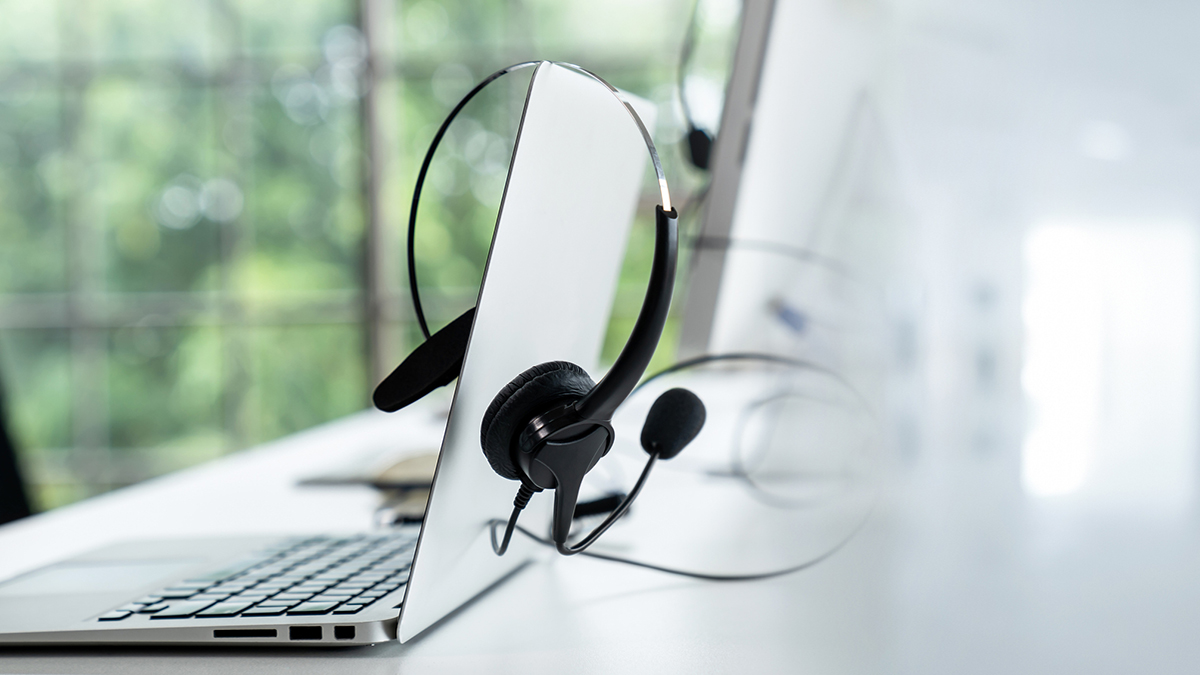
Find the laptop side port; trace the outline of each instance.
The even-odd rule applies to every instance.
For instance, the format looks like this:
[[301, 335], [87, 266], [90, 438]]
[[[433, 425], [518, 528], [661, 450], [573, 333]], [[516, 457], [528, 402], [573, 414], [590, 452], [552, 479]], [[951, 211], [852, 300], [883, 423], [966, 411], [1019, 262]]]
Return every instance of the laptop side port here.
[[322, 626], [291, 626], [289, 629], [289, 640], [322, 640]]
[[277, 629], [214, 629], [213, 638], [273, 638], [277, 637]]
[[334, 626], [334, 637], [338, 640], [351, 640], [355, 638], [356, 632], [355, 626]]

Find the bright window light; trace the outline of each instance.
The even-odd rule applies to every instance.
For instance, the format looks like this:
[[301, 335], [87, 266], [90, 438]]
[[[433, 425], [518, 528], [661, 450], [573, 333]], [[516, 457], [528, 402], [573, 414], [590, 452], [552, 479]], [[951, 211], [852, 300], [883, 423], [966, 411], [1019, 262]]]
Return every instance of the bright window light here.
[[1103, 307], [1101, 284], [1101, 253], [1096, 236], [1079, 227], [1053, 225], [1035, 229], [1026, 239], [1024, 252], [1028, 279], [1022, 311], [1026, 337], [1022, 383], [1032, 408], [1032, 424], [1022, 451], [1022, 481], [1026, 491], [1040, 496], [1069, 493], [1084, 485], [1096, 446], [1102, 369]]
[[1041, 222], [1025, 239], [1026, 288], [1023, 309], [1026, 351], [1021, 381], [1029, 403], [1029, 428], [1022, 451], [1022, 484], [1030, 495], [1045, 496], [1070, 494], [1123, 507], [1180, 507], [1188, 503], [1194, 489], [1198, 367], [1200, 280], [1197, 268], [1197, 235], [1193, 225], [1186, 222], [1090, 222]]

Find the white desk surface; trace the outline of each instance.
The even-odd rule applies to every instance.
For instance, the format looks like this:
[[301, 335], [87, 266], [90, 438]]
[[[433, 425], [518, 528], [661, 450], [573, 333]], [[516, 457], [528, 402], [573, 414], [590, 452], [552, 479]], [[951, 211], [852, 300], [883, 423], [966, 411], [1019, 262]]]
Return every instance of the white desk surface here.
[[[0, 648], [0, 672], [9, 673], [364, 673], [939, 673], [1194, 672], [1200, 656], [1200, 533], [1191, 510], [1173, 515], [1096, 511], [1068, 501], [1049, 506], [1022, 498], [1003, 466], [980, 462], [932, 473], [901, 471], [865, 531], [827, 562], [789, 577], [749, 583], [707, 583], [576, 557], [535, 563], [409, 643], [345, 649], [169, 648]], [[111, 541], [133, 538], [216, 534], [342, 531], [368, 529], [377, 497], [365, 488], [295, 488], [296, 479], [360, 453], [407, 443], [416, 450], [436, 446], [441, 431], [431, 419], [364, 413], [221, 460], [0, 528], [0, 579]]]

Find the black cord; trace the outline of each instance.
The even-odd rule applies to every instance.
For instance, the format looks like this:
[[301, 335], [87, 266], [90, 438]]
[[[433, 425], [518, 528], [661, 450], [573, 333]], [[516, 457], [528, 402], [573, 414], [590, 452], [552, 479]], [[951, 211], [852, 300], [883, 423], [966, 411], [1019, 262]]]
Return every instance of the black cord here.
[[498, 543], [496, 539], [496, 534], [494, 526], [491, 530], [491, 542], [493, 550], [497, 556], [503, 556], [506, 552], [510, 542], [513, 532], [522, 509], [518, 507], [514, 507], [513, 511], [507, 523], [502, 542]]
[[[778, 364], [800, 369], [807, 369], [831, 377], [848, 390], [867, 414], [874, 418], [869, 404], [859, 391], [848, 381], [834, 370], [806, 360], [781, 355], [762, 352], [727, 352], [729, 353], [705, 354], [675, 363], [645, 378], [630, 392], [630, 397], [650, 383], [666, 375], [714, 362], [727, 361], [759, 361]], [[760, 405], [761, 401], [754, 405]]]
[[791, 246], [772, 241], [699, 235], [685, 242], [685, 245], [695, 250], [727, 250], [739, 248], [777, 254], [792, 258], [802, 262], [810, 262], [847, 276], [852, 275], [844, 263], [834, 258], [803, 248]]
[[437, 131], [423, 160], [415, 185], [410, 210], [407, 234], [407, 260], [410, 292], [413, 304], [414, 312], [423, 335], [426, 340], [431, 336], [420, 298], [415, 263], [415, 241], [416, 221], [420, 198], [427, 173], [436, 150], [452, 122], [472, 98], [489, 84], [500, 77], [514, 71], [542, 63], [542, 61], [527, 61], [503, 68], [490, 75], [472, 89], [452, 110]]
[[[867, 401], [849, 382], [835, 371], [805, 360], [769, 353], [747, 352], [733, 352], [702, 355], [676, 363], [647, 377], [630, 393], [631, 397], [645, 386], [663, 376], [715, 362], [726, 361], [759, 361], [814, 371], [832, 378], [853, 395], [859, 406], [869, 417], [874, 418]], [[739, 440], [733, 450], [730, 474], [719, 473], [711, 474], [736, 478], [745, 484], [751, 496], [766, 505], [778, 508], [799, 508], [809, 506], [809, 502], [799, 502], [778, 497], [758, 484], [746, 469], [742, 457], [742, 448]], [[750, 404], [744, 411], [738, 425], [740, 429], [746, 425], [747, 411], [783, 397], [803, 395], [792, 391], [784, 391]], [[738, 433], [734, 437], [740, 439], [742, 434]]]
[[[851, 532], [833, 547], [825, 552], [807, 561], [787, 568], [761, 573], [738, 575], [725, 575], [696, 572], [662, 566], [609, 554], [582, 550], [581, 555], [603, 560], [625, 564], [670, 574], [709, 581], [751, 581], [767, 579], [786, 575], [810, 568], [828, 559], [843, 548], [861, 531], [868, 521], [876, 503], [872, 502], [871, 507]], [[543, 545], [555, 547], [554, 542], [538, 536], [525, 528], [517, 525], [515, 529], [534, 541]], [[488, 521], [493, 533], [493, 543], [495, 540], [495, 528], [506, 523], [499, 519]]]
[[[791, 390], [783, 390], [752, 403], [744, 407], [734, 435], [734, 446], [732, 454], [732, 465], [729, 474], [719, 473], [709, 474], [736, 478], [744, 483], [751, 497], [768, 506], [784, 509], [797, 509], [820, 505], [825, 500], [797, 499], [780, 496], [761, 485], [755, 478], [743, 459], [744, 451], [742, 440], [745, 436], [745, 427], [754, 411], [776, 401], [789, 397], [819, 401], [832, 405], [830, 401]], [[866, 410], [865, 406], [855, 390], [849, 389], [859, 400], [859, 408]], [[846, 405], [851, 410], [854, 406]]]
[[653, 381], [669, 374], [696, 367], [709, 363], [723, 361], [761, 361], [794, 367], [810, 369], [833, 377], [848, 387], [850, 385], [834, 371], [814, 363], [800, 359], [775, 354], [754, 352], [729, 352], [731, 353], [708, 354], [702, 355], [673, 364], [649, 376], [640, 382], [630, 395], [632, 395]]
[[495, 527], [491, 532], [491, 539], [492, 547], [497, 556], [504, 555], [509, 545], [514, 528], [521, 512], [527, 505], [533, 494], [539, 490], [531, 487], [523, 482], [514, 499], [514, 509], [508, 521], [502, 542], [498, 544], [496, 540]]
[[584, 552], [621, 517], [625, 514], [642, 489], [648, 477], [658, 458], [658, 453], [653, 453], [650, 457], [635, 485], [622, 502], [603, 522], [576, 544], [570, 545], [565, 542], [555, 544], [557, 549], [562, 555], [572, 555]]
[[[658, 454], [652, 454], [633, 488], [609, 514], [603, 522], [595, 528], [578, 543], [571, 545], [563, 543], [556, 546], [562, 555], [574, 555], [582, 552], [590, 546], [627, 512], [633, 501], [637, 498], [658, 458]], [[520, 514], [534, 492], [523, 483], [514, 502], [514, 509], [507, 523], [502, 541], [497, 543], [495, 527], [491, 531], [491, 540], [494, 553], [498, 556], [504, 555], [509, 544], [514, 528], [520, 529], [516, 524]]]
[[[573, 545], [560, 544], [538, 536], [516, 523], [523, 504], [514, 510], [508, 521], [496, 519], [489, 521], [492, 548], [497, 555], [504, 555], [513, 532], [518, 531], [538, 543], [553, 547], [563, 555], [579, 554], [603, 560], [625, 564], [670, 574], [711, 581], [753, 581], [786, 575], [812, 567], [830, 557], [846, 545], [864, 527], [875, 507], [875, 500], [863, 518], [848, 535], [829, 550], [814, 558], [794, 566], [769, 572], [744, 575], [718, 575], [671, 568], [613, 555], [586, 550], [623, 515], [642, 489], [658, 455], [652, 455], [632, 490], [617, 508], [598, 526], [581, 541]], [[732, 352], [734, 353], [708, 354], [678, 362], [647, 377], [631, 392], [630, 397], [651, 382], [666, 375], [710, 363], [724, 361], [760, 361], [813, 370], [833, 377], [846, 387], [862, 402], [861, 395], [834, 371], [804, 360], [775, 354], [750, 352]], [[502, 542], [498, 543], [496, 529], [502, 525], [506, 526]], [[751, 488], [758, 487], [750, 483]]]

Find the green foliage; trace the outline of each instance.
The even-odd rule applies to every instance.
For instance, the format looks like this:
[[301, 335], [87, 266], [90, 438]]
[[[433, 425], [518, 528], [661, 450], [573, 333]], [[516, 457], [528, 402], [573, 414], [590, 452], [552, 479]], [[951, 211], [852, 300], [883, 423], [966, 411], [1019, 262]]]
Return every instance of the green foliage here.
[[66, 257], [63, 208], [56, 195], [69, 191], [70, 180], [77, 167], [65, 159], [59, 150], [58, 130], [55, 124], [60, 109], [58, 100], [43, 91], [14, 85], [11, 89], [0, 88], [0, 292], [17, 293], [60, 291], [66, 287]]
[[[37, 507], [50, 508], [300, 430], [365, 407], [371, 387], [362, 310], [364, 246], [370, 207], [365, 196], [364, 70], [357, 0], [282, 3], [263, 0], [0, 0], [0, 372]], [[686, 0], [594, 2], [417, 0], [396, 3], [380, 38], [377, 89], [383, 164], [378, 217], [384, 230], [388, 315], [384, 328], [389, 355], [402, 354], [420, 337], [409, 317], [403, 244], [412, 186], [426, 147], [450, 106], [479, 79], [510, 62], [537, 57], [581, 62], [660, 106], [660, 146], [676, 137], [671, 85], [678, 34], [660, 28], [679, 25], [690, 4]], [[473, 304], [485, 263], [529, 73], [499, 82], [466, 108], [434, 161], [421, 205], [417, 268], [431, 324], [440, 326]], [[643, 213], [632, 235], [604, 355], [611, 360], [627, 335], [640, 302], [653, 248], [652, 227]], [[673, 319], [657, 363], [670, 355], [676, 323]]]

